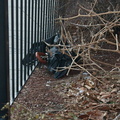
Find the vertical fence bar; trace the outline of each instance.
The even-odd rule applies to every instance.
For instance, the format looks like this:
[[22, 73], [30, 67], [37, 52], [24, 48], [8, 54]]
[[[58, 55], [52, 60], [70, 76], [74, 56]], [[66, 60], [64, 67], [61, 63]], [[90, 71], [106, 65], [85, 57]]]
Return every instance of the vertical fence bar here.
[[[54, 28], [55, 30], [55, 0], [53, 0], [53, 26], [52, 30], [53, 28], [53, 33], [52, 34], [56, 33], [55, 32]], [[58, 32], [58, 31], [57, 30], [57, 32]]]
[[[29, 0], [29, 10], [27, 10], [31, 13], [30, 14], [28, 18], [29, 18], [28, 26], [29, 24], [28, 33], [29, 31], [28, 35], [29, 39], [28, 37], [29, 41], [29, 48], [28, 46], [29, 51], [28, 54], [32, 53], [31, 52], [30, 50], [32, 45], [31, 44], [31, 39], [32, 41], [31, 34], [32, 28], [31, 28], [32, 14], [32, 0]], [[29, 65], [29, 73], [30, 75], [32, 71], [31, 70], [31, 65]], [[32, 61], [31, 62], [32, 64]]]
[[49, 23], [49, 0], [47, 0], [47, 28], [45, 29], [47, 29], [46, 33], [47, 32], [46, 34], [48, 35], [46, 36], [48, 39], [49, 35], [48, 27]]
[[[29, 48], [30, 49], [30, 0], [28, 0], [28, 56], [30, 54]], [[27, 71], [28, 73], [27, 73], [29, 75], [29, 73], [30, 71], [29, 71], [29, 64], [28, 65]], [[29, 61], [28, 59], [27, 61]], [[28, 58], [29, 59], [29, 58]]]
[[[26, 16], [27, 12], [27, 0], [24, 0], [24, 11], [25, 9], [24, 14], [24, 56], [25, 58], [27, 51], [26, 53], [26, 48], [27, 42], [26, 44], [27, 40], [26, 42], [27, 34], [27, 14]], [[26, 66], [24, 66], [24, 83], [26, 80]], [[25, 64], [27, 62], [26, 60]]]
[[[55, 18], [58, 18], [59, 16], [58, 12], [59, 6], [59, 0], [55, 0]], [[53, 27], [55, 27], [54, 31], [58, 30], [57, 31], [59, 30], [58, 24], [54, 24], [56, 25]]]
[[49, 1], [47, 0], [46, 3], [46, 38], [48, 38], [48, 13]]
[[50, 28], [51, 34], [50, 32], [51, 36], [55, 34], [54, 29], [54, 18], [55, 20], [54, 16], [55, 12], [54, 7], [54, 0], [51, 0], [50, 8], [52, 8], [50, 12]]
[[51, 13], [52, 9], [51, 10], [52, 6], [52, 0], [50, 0], [50, 30], [49, 28], [50, 32], [50, 37], [52, 34], [52, 30], [51, 32], [52, 28], [52, 11]]
[[41, 1], [39, 1], [39, 23], [38, 21], [39, 25], [38, 23], [39, 29], [38, 33], [39, 35], [39, 39], [38, 37], [39, 41], [40, 43], [41, 41], [40, 36], [41, 38], [41, 31], [40, 33], [41, 28], [40, 30], [41, 26]]
[[10, 97], [10, 105], [12, 103], [13, 99], [13, 94], [12, 91], [13, 93], [12, 86], [13, 88], [12, 84], [13, 80], [12, 82], [12, 62], [11, 64], [12, 58], [12, 52], [11, 54], [12, 48], [12, 24], [11, 17], [12, 19], [11, 15], [12, 17], [11, 6], [11, 1], [12, 0], [8, 1], [8, 24], [9, 28], [8, 26], [9, 30], [8, 28], [9, 39], [8, 37], [9, 41], [9, 85], [10, 89], [9, 87]]
[[43, 6], [42, 13], [43, 11], [42, 22], [42, 40], [44, 40], [44, 26], [45, 28], [44, 24], [45, 20], [44, 22], [45, 12], [45, 0], [43, 0]]
[[20, 79], [21, 77], [20, 82], [20, 86], [22, 86], [24, 84], [23, 79], [23, 68], [22, 64], [23, 54], [23, 0], [21, 0], [21, 4], [20, 2], [21, 6], [20, 9], [21, 7], [20, 16], [20, 52], [21, 50], [20, 55]]
[[[8, 37], [8, 0], [0, 0], [0, 69], [1, 67], [0, 72], [0, 110], [9, 100], [8, 88], [9, 86], [8, 87], [9, 77], [9, 52]], [[2, 116], [6, 114], [8, 112], [6, 111], [0, 111], [0, 120], [6, 120], [1, 118], [3, 117]], [[7, 120], [7, 117], [6, 119]]]
[[15, 96], [15, 89], [14, 88], [15, 84], [14, 73], [14, 68], [15, 70], [14, 65], [14, 60], [15, 62], [14, 57], [14, 0], [11, 0], [11, 18], [12, 24], [11, 22], [12, 26], [12, 41], [11, 39], [12, 45], [12, 51], [11, 55], [12, 59], [11, 58], [12, 62], [12, 87], [13, 85], [12, 90], [12, 97], [14, 100]]
[[49, 29], [48, 31], [49, 27], [48, 29], [49, 21], [49, 0], [47, 0], [47, 39], [49, 36]]
[[53, 19], [54, 10], [53, 1], [55, 0], [52, 0], [51, 5], [51, 9], [52, 7], [51, 12], [51, 35], [55, 34], [53, 32], [53, 25], [54, 17]]
[[44, 8], [45, 0], [43, 0], [42, 5], [42, 27], [41, 28], [42, 34], [41, 37], [42, 35], [42, 40], [44, 40]]
[[[54, 19], [57, 18], [58, 18], [58, 1], [60, 0], [54, 0]], [[54, 22], [54, 34], [56, 32], [56, 28], [55, 19]], [[58, 27], [57, 30], [58, 32]]]
[[[32, 9], [31, 14], [31, 46], [33, 43], [33, 25], [34, 21], [33, 17], [34, 13], [34, 0], [32, 0], [32, 4], [31, 9]], [[32, 63], [31, 65], [31, 71], [32, 69]], [[32, 50], [31, 51], [32, 53]]]
[[[34, 51], [36, 48], [36, 37], [37, 39], [36, 34], [36, 29], [37, 17], [37, 0], [33, 1], [35, 2], [35, 9], [34, 7], [35, 11], [34, 15], [35, 13], [34, 18], [35, 16], [34, 25], [34, 41], [35, 45], [34, 46]], [[34, 61], [34, 66], [36, 62], [37, 61]]]
[[19, 89], [19, 81], [18, 83], [19, 79], [19, 69], [18, 71], [19, 63], [19, 55], [18, 50], [19, 52], [18, 43], [18, 16], [19, 18], [18, 11], [18, 1], [16, 1], [16, 52], [15, 50], [16, 54], [16, 86], [17, 90], [16, 90], [18, 93]]
[[44, 0], [44, 18], [43, 16], [44, 22], [43, 26], [44, 32], [43, 37], [45, 41], [46, 37], [45, 39], [46, 29], [46, 0]]
[[[55, 30], [55, 20], [56, 8], [56, 0], [54, 0], [54, 22], [53, 20], [54, 27], [53, 25], [54, 31], [54, 35], [56, 31]], [[58, 31], [57, 30], [57, 32], [58, 32]]]
[[50, 32], [50, 28], [51, 24], [50, 26], [51, 22], [50, 13], [50, 9], [51, 5], [50, 7], [51, 0], [49, 0], [49, 6], [48, 19], [49, 21], [48, 28], [49, 33], [48, 31], [49, 34], [49, 38], [51, 36]]
[[[40, 33], [39, 32], [40, 28], [39, 23], [40, 25], [40, 0], [38, 0], [38, 18], [37, 31], [37, 43], [41, 41], [39, 41]], [[38, 43], [37, 46], [38, 48]]]
[[21, 50], [20, 52], [20, 41], [21, 43], [20, 38], [20, 16], [21, 18], [20, 13], [20, 6], [21, 8], [20, 4], [21, 6], [20, 1], [18, 1], [18, 60], [19, 58], [18, 63], [18, 93], [21, 89], [21, 84], [20, 86], [21, 82], [20, 69], [20, 64], [21, 66], [20, 61], [21, 58], [20, 57]]
[[[38, 0], [36, 0], [36, 34], [35, 32], [36, 36], [36, 43], [38, 43], [37, 39], [38, 40], [37, 38], [39, 37], [37, 36], [38, 30]], [[38, 44], [36, 44], [36, 48], [38, 48]]]
[[41, 42], [42, 38], [42, 10], [43, 4], [43, 0], [41, 0], [40, 3], [40, 24], [39, 22], [40, 32], [39, 30], [40, 37], [39, 38]]
[[54, 0], [52, 0], [51, 5], [51, 9], [52, 7], [51, 12], [51, 35], [55, 34], [54, 33]]
[[46, 19], [46, 0], [44, 0], [44, 10], [43, 23], [43, 32], [44, 30], [43, 36], [44, 41], [45, 40], [45, 36], [46, 24], [45, 25]]

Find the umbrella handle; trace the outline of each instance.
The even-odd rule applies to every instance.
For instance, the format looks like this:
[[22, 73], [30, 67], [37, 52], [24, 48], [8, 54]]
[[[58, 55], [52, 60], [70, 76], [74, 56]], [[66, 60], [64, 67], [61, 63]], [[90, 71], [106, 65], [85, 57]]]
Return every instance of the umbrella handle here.
[[43, 60], [41, 56], [45, 56], [45, 53], [41, 52], [36, 52], [35, 55], [36, 57], [39, 61], [40, 62], [44, 64], [48, 63], [47, 62], [46, 60]]

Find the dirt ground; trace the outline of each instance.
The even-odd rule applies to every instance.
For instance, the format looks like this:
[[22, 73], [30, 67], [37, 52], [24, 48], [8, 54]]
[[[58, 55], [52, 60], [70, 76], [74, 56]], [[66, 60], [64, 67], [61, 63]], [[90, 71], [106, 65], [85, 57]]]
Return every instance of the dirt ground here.
[[[113, 120], [120, 112], [120, 79], [107, 79], [101, 80], [105, 83], [104, 84], [92, 79], [82, 79], [80, 76], [79, 72], [73, 72], [68, 76], [66, 76], [60, 79], [54, 79], [52, 73], [49, 73], [46, 67], [40, 68], [40, 69], [37, 67], [29, 79], [12, 106], [11, 109], [12, 114], [11, 115], [11, 120]], [[86, 74], [82, 74], [85, 75], [86, 78]]]
[[[37, 113], [45, 113], [50, 111], [53, 112], [59, 111], [63, 109], [64, 109], [65, 103], [63, 98], [59, 95], [59, 91], [56, 91], [54, 90], [57, 84], [58, 84], [65, 80], [63, 79], [55, 79], [53, 78], [53, 74], [49, 73], [46, 67], [40, 69], [37, 67], [31, 76], [22, 90], [15, 101], [15, 104], [13, 104], [13, 108], [14, 106], [16, 110], [15, 111], [17, 112], [18, 116], [15, 116], [17, 115], [13, 113], [11, 116], [11, 119], [20, 120], [22, 119], [20, 118], [24, 116], [22, 115], [19, 116], [19, 110], [24, 109], [28, 109], [32, 112], [33, 111]], [[25, 120], [29, 119], [27, 118], [25, 118]]]

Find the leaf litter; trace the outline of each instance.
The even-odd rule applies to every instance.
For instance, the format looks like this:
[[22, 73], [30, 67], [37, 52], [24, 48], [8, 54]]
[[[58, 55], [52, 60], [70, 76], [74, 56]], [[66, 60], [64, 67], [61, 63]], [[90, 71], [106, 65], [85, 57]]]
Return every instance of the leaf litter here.
[[[14, 109], [12, 108], [13, 112], [12, 110], [13, 115], [12, 116], [13, 120], [16, 120], [15, 116], [17, 115], [21, 115], [17, 120], [24, 116], [25, 117], [21, 120], [28, 120], [28, 116], [34, 120], [113, 120], [120, 112], [120, 85], [117, 80], [112, 81], [114, 80], [111, 79], [107, 80], [105, 79], [103, 80], [105, 85], [104, 85], [93, 78], [89, 76], [84, 76], [85, 78], [80, 79], [79, 74], [72, 74], [67, 77], [64, 77], [58, 80], [53, 79], [50, 73], [46, 73], [47, 77], [45, 76], [44, 78], [44, 85], [42, 89], [42, 85], [37, 81], [41, 81], [39, 80], [40, 76], [44, 76], [39, 74], [39, 73], [44, 70], [39, 70], [36, 68], [35, 72], [33, 74], [30, 79], [27, 83], [25, 88], [22, 91], [18, 97], [13, 105]], [[17, 110], [16, 115], [13, 113]], [[43, 74], [47, 71], [45, 69]], [[33, 83], [33, 79], [35, 83], [34, 85]], [[32, 77], [32, 76], [36, 76], [37, 77]], [[41, 80], [42, 83], [43, 81], [43, 80]], [[30, 90], [31, 94], [29, 92]], [[29, 97], [32, 96], [32, 98]]]

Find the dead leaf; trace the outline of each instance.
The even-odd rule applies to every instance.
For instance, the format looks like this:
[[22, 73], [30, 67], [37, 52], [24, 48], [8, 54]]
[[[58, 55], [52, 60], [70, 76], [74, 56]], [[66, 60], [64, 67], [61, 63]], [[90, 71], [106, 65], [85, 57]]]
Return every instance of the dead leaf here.
[[109, 104], [103, 104], [105, 103], [101, 104], [97, 106], [93, 107], [93, 109], [98, 109], [103, 111], [107, 111], [112, 109], [114, 107]]
[[86, 88], [90, 90], [92, 88], [90, 86], [86, 85], [85, 86]]
[[98, 110], [94, 110], [94, 111], [87, 112], [88, 116], [89, 114], [89, 119], [96, 120], [103, 120], [103, 118], [108, 114], [106, 112], [102, 112]]
[[101, 99], [106, 98], [110, 98], [111, 96], [111, 94], [104, 94], [106, 95], [102, 95], [101, 98]]
[[115, 88], [110, 92], [112, 93], [116, 93], [118, 91], [117, 88]]
[[101, 98], [100, 96], [101, 99], [106, 98], [107, 98], [111, 97], [111, 93], [109, 92], [101, 92], [100, 94]]
[[81, 94], [85, 92], [87, 90], [83, 87], [79, 88], [76, 88], [79, 90], [79, 94]]
[[84, 119], [90, 117], [86, 114], [82, 114], [77, 118]]
[[87, 81], [86, 79], [85, 86], [87, 89], [91, 89], [95, 87], [95, 84], [92, 80], [88, 79]]

